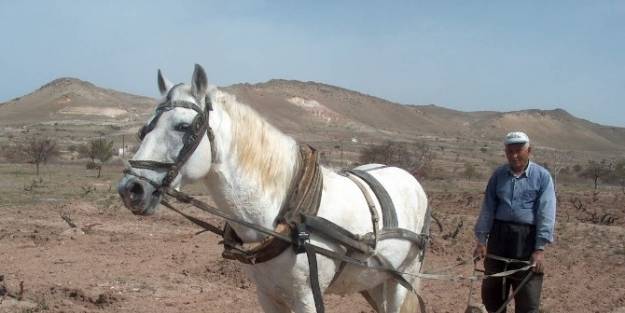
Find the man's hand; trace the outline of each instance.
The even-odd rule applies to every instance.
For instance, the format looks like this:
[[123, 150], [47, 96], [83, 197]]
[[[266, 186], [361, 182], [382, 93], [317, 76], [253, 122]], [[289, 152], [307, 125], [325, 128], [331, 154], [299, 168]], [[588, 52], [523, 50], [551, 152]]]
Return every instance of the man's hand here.
[[532, 269], [533, 272], [538, 273], [543, 273], [544, 269], [544, 251], [540, 250], [535, 250], [532, 254], [530, 261], [532, 265], [535, 265]]
[[479, 242], [478, 241], [475, 248], [473, 254], [474, 262], [477, 262], [485, 258], [486, 254], [486, 245], [483, 244]]

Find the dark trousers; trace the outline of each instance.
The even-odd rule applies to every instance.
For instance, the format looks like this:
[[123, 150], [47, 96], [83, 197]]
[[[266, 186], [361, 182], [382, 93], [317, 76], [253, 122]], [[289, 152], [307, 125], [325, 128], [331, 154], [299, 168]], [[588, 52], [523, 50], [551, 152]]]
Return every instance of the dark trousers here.
[[[535, 241], [535, 227], [531, 225], [513, 223], [495, 220], [488, 240], [487, 253], [507, 258], [521, 260], [529, 260], [534, 249]], [[513, 288], [515, 290], [529, 272], [519, 272], [505, 278], [487, 278], [482, 281], [482, 300], [488, 312], [496, 312], [503, 304]], [[515, 313], [538, 313], [543, 279], [543, 274], [534, 274], [519, 291], [514, 298], [515, 306]], [[491, 274], [522, 267], [526, 265], [522, 263], [508, 263], [486, 257], [484, 264], [486, 274]], [[502, 312], [506, 312], [505, 308]]]

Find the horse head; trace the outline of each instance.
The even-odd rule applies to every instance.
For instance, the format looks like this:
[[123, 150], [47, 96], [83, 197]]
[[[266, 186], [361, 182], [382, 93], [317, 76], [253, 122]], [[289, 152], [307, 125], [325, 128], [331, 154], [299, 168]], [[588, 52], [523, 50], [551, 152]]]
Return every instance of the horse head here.
[[207, 77], [202, 67], [196, 64], [192, 77], [191, 85], [181, 84], [173, 85], [158, 70], [158, 87], [163, 97], [150, 120], [139, 131], [140, 146], [137, 152], [129, 162], [130, 166], [125, 170], [125, 174], [119, 182], [117, 189], [124, 203], [134, 214], [145, 215], [153, 214], [158, 206], [165, 188], [173, 188], [178, 189], [183, 181], [191, 181], [196, 180], [207, 175], [210, 169], [213, 156], [212, 130], [209, 124], [209, 119], [212, 108], [208, 90]]

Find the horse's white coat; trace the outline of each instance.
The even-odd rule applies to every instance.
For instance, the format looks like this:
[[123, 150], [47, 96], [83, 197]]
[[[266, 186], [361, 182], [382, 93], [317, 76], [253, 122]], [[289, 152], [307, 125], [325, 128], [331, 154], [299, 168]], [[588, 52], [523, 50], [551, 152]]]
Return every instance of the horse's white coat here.
[[[234, 97], [214, 88], [201, 88], [201, 78], [194, 73], [193, 84], [175, 87], [171, 94], [172, 99], [191, 101], [204, 106], [204, 95], [209, 95], [213, 105], [209, 120], [215, 135], [216, 160], [211, 160], [211, 144], [205, 135], [198, 148], [181, 171], [182, 180], [202, 180], [214, 197], [218, 207], [248, 222], [272, 228], [294, 174], [298, 152], [297, 143], [264, 120], [253, 109], [236, 101]], [[310, 287], [306, 254], [297, 255], [289, 248], [283, 254], [267, 262], [246, 267], [250, 278], [256, 283], [260, 302], [265, 312], [316, 312]], [[379, 312], [399, 312], [407, 292], [386, 274], [377, 271], [347, 266], [337, 280], [330, 285], [339, 267], [339, 262], [318, 255], [319, 280], [322, 290], [340, 294], [367, 291], [374, 300]], [[339, 225], [356, 234], [364, 234], [372, 231], [371, 215], [361, 190], [350, 179], [323, 167], [323, 191], [318, 215]], [[419, 233], [422, 228], [427, 206], [426, 196], [420, 184], [406, 171], [391, 167], [376, 169], [375, 164], [361, 167], [367, 170], [385, 186], [395, 205], [399, 227]], [[172, 130], [175, 125], [183, 122], [190, 123], [196, 112], [183, 108], [177, 108], [163, 114], [154, 130], [146, 136], [134, 159], [172, 161], [182, 146], [182, 134]], [[420, 267], [415, 247], [403, 240], [387, 240], [379, 243], [376, 251], [401, 270], [416, 273]], [[260, 240], [263, 235], [238, 225], [231, 225], [244, 242]], [[315, 244], [341, 252], [341, 247], [313, 236], [312, 240]], [[160, 182], [162, 175], [143, 169], [140, 174]], [[164, 94], [172, 85], [163, 78]], [[182, 182], [179, 176], [174, 182], [174, 187]], [[371, 264], [378, 265], [374, 260], [368, 260]]]

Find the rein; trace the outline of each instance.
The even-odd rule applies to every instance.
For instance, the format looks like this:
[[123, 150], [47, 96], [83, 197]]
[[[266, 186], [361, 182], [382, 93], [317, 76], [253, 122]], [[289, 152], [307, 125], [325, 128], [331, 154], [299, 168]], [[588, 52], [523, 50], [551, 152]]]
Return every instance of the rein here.
[[[460, 281], [472, 281], [486, 278], [503, 277], [509, 276], [516, 273], [529, 270], [533, 267], [529, 262], [499, 257], [488, 253], [487, 257], [503, 261], [525, 263], [526, 265], [520, 268], [492, 274], [475, 274], [470, 276], [447, 274], [440, 273], [455, 267], [467, 264], [466, 260], [461, 261], [443, 269], [433, 271], [433, 273], [415, 273], [399, 271], [388, 267], [371, 265], [364, 261], [317, 246], [306, 240], [305, 245], [309, 246], [318, 253], [328, 257], [354, 265], [417, 278], [455, 282]], [[164, 193], [182, 203], [189, 204], [205, 212], [223, 219], [227, 221], [241, 225], [290, 244], [294, 245], [298, 242], [292, 237], [268, 228], [239, 219], [231, 216], [219, 209], [193, 197], [183, 192], [177, 191], [168, 187]], [[218, 235], [222, 236], [222, 231], [217, 227], [182, 212], [182, 216], [188, 219], [193, 223], [201, 227], [206, 231], [212, 232]], [[166, 200], [161, 200], [161, 204], [170, 209], [180, 214], [181, 211], [177, 209]]]
[[[531, 264], [516, 270], [511, 270], [493, 274], [467, 277], [443, 274], [411, 273], [397, 270], [382, 257], [375, 255], [374, 249], [377, 240], [389, 238], [401, 238], [418, 244], [420, 249], [425, 250], [429, 234], [418, 234], [400, 229], [382, 230], [378, 239], [377, 226], [377, 215], [369, 203], [374, 226], [373, 245], [365, 238], [361, 238], [328, 221], [316, 216], [320, 203], [322, 187], [322, 177], [316, 150], [309, 146], [300, 146], [298, 169], [290, 186], [287, 200], [281, 209], [276, 220], [277, 228], [271, 229], [242, 220], [191, 196], [170, 187], [180, 170], [195, 151], [205, 133], [210, 143], [212, 160], [216, 161], [216, 152], [214, 146], [214, 134], [209, 124], [209, 114], [212, 108], [209, 96], [205, 98], [206, 109], [202, 110], [197, 104], [187, 101], [173, 101], [168, 94], [168, 100], [157, 107], [155, 117], [139, 130], [138, 136], [141, 141], [156, 125], [163, 113], [178, 108], [192, 109], [197, 113], [189, 127], [176, 130], [184, 132], [183, 145], [174, 162], [166, 162], [151, 160], [129, 160], [130, 167], [124, 170], [125, 174], [132, 175], [154, 186], [157, 192], [175, 199], [182, 203], [188, 203], [201, 210], [221, 218], [228, 222], [223, 230], [218, 227], [187, 214], [171, 205], [164, 197], [160, 203], [205, 230], [212, 232], [224, 238], [224, 249], [223, 257], [238, 260], [249, 265], [267, 261], [284, 252], [288, 247], [292, 247], [296, 253], [306, 253], [309, 263], [311, 288], [318, 313], [324, 312], [323, 302], [318, 280], [316, 253], [355, 266], [387, 272], [403, 286], [418, 296], [422, 310], [426, 309], [421, 297], [404, 275], [419, 278], [454, 281], [463, 280], [474, 280], [491, 277], [504, 277], [531, 268]], [[268, 236], [254, 248], [246, 248], [228, 223], [238, 224]], [[348, 249], [348, 253], [342, 254], [316, 245], [310, 242], [310, 235], [313, 233], [340, 244]], [[166, 174], [160, 183], [136, 173], [132, 169], [146, 169], [156, 171], [165, 171]], [[349, 251], [360, 251], [377, 257], [380, 265], [372, 265], [349, 255]]]

